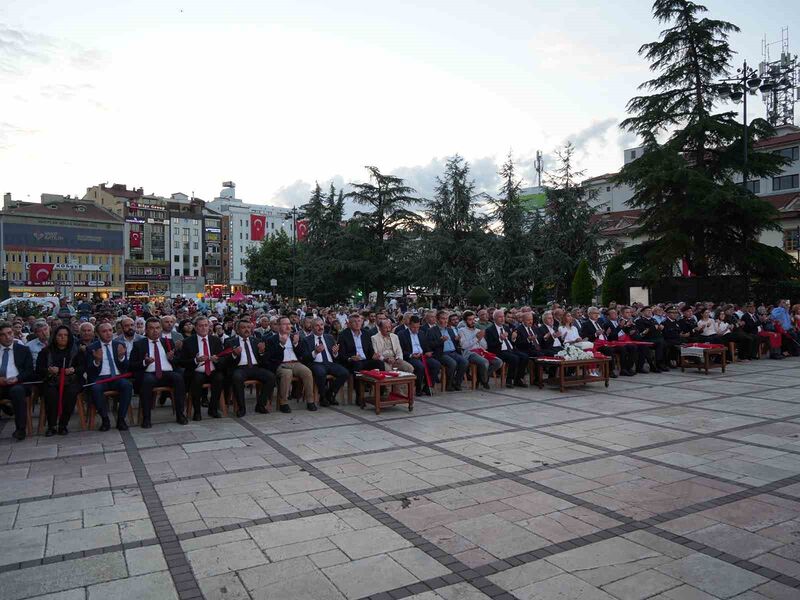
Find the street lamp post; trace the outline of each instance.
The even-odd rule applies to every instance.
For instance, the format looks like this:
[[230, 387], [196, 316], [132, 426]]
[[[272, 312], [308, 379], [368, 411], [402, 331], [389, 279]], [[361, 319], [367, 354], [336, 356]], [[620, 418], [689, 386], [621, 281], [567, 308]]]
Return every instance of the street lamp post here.
[[284, 222], [290, 218], [292, 219], [292, 293], [293, 302], [296, 298], [296, 289], [295, 284], [296, 276], [296, 261], [297, 223], [296, 225], [297, 217], [297, 208], [293, 206], [290, 215], [285, 215]]

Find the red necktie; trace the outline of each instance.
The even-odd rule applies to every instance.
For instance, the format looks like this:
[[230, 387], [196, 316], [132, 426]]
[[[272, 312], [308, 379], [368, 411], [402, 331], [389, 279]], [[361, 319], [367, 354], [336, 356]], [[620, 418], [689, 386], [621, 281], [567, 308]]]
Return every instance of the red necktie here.
[[204, 364], [204, 370], [206, 375], [210, 375], [211, 371], [211, 366], [209, 350], [207, 340], [207, 338], [203, 338], [203, 353], [207, 359]]
[[157, 342], [153, 341], [153, 356], [155, 360], [155, 374], [157, 379], [161, 379], [162, 375], [162, 367], [161, 363], [160, 354], [157, 347]]
[[247, 365], [248, 367], [252, 366], [251, 354], [249, 349], [249, 345], [247, 340], [244, 341], [245, 353], [246, 351]]
[[168, 352], [171, 351], [171, 339], [169, 338], [164, 338], [166, 345], [167, 350]]

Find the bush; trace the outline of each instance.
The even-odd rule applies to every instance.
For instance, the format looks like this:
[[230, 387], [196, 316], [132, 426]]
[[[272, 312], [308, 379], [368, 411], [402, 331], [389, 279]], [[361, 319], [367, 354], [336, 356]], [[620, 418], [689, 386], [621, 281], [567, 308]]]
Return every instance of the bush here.
[[622, 256], [616, 256], [611, 259], [607, 265], [602, 285], [602, 297], [601, 301], [604, 306], [608, 306], [613, 301], [620, 303], [625, 303], [628, 295], [627, 284], [627, 278], [624, 267], [624, 262]]
[[590, 273], [588, 264], [586, 260], [582, 260], [579, 265], [572, 282], [571, 291], [571, 301], [573, 305], [579, 305], [586, 306], [592, 303], [593, 294], [595, 285]]
[[466, 297], [467, 302], [472, 306], [478, 306], [491, 304], [492, 298], [491, 294], [483, 287], [478, 284], [467, 292]]

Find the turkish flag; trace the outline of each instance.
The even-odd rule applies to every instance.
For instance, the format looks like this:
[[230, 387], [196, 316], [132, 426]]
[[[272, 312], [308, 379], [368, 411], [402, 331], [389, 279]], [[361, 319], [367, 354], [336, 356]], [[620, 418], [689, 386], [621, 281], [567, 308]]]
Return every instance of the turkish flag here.
[[260, 241], [264, 239], [266, 230], [266, 217], [263, 215], [251, 215], [250, 224], [251, 228], [250, 237], [252, 241]]
[[686, 258], [683, 258], [681, 262], [681, 273], [683, 277], [692, 277], [694, 276], [691, 270], [688, 262]]
[[54, 263], [29, 263], [29, 275], [31, 283], [45, 283], [50, 277], [54, 267]]
[[297, 241], [301, 242], [305, 240], [308, 234], [308, 219], [302, 219], [297, 221], [296, 226], [296, 233]]
[[130, 248], [142, 248], [142, 233], [135, 231], [131, 231], [129, 236], [130, 244]]

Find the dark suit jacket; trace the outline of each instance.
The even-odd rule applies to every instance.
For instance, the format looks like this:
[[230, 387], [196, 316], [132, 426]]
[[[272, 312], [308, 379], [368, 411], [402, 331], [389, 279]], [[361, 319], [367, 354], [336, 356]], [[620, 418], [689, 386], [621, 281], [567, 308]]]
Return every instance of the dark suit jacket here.
[[[485, 330], [485, 338], [488, 351], [496, 355], [503, 351], [500, 336], [497, 330], [497, 326], [494, 324]], [[508, 336], [507, 345], [509, 349], [513, 349], [514, 345], [511, 339], [512, 331], [510, 327], [504, 324], [502, 327], [506, 332]]]
[[538, 343], [538, 337], [536, 333], [536, 325], [532, 326], [533, 336], [532, 336], [536, 343], [536, 345], [532, 342], [524, 325], [520, 324], [516, 330], [517, 334], [517, 338], [514, 344], [515, 349], [529, 354], [532, 351], [537, 351]]
[[679, 343], [682, 341], [680, 336], [681, 330], [678, 321], [673, 321], [667, 318], [662, 323], [664, 328], [663, 333], [663, 337], [666, 342], [673, 344]]
[[[436, 358], [441, 357], [444, 351], [444, 341], [440, 338], [447, 335], [446, 328], [442, 329], [437, 324], [429, 329], [427, 337], [431, 350]], [[458, 333], [455, 328], [450, 328], [456, 337], [451, 337], [456, 351], [460, 354], [463, 352], [457, 337]]]
[[[312, 334], [302, 339], [301, 343], [305, 345], [304, 351], [307, 355], [309, 359], [311, 363], [314, 359], [313, 353], [317, 344], [317, 334]], [[337, 358], [333, 356], [332, 347], [337, 344], [332, 335], [323, 333], [322, 337], [328, 350], [331, 360], [336, 362]]]
[[[595, 342], [598, 337], [598, 333], [596, 328], [594, 324], [591, 320], [587, 319], [580, 327], [580, 337], [585, 340]], [[605, 328], [603, 323], [602, 323], [599, 318], [596, 322], [601, 329], [605, 336]]]
[[[551, 337], [546, 338], [544, 336], [550, 332], [545, 324], [542, 324], [535, 330], [541, 349], [545, 350], [549, 350], [553, 348], [554, 344], [554, 339]], [[553, 329], [557, 331], [557, 325], [554, 323]]]
[[745, 312], [740, 320], [741, 325], [744, 332], [751, 335], [758, 335], [759, 320], [757, 314], [752, 314]]
[[28, 347], [13, 341], [11, 349], [13, 353], [14, 361], [16, 367], [19, 373], [17, 378], [20, 383], [34, 380], [35, 374], [35, 368], [33, 362], [32, 355]]
[[[276, 335], [268, 340], [266, 349], [265, 364], [269, 370], [276, 372], [283, 360], [284, 356], [284, 345], [280, 344], [280, 335]], [[299, 343], [294, 348], [295, 355], [300, 362], [307, 363], [311, 355], [306, 353], [304, 339], [301, 334]], [[291, 336], [294, 334], [290, 334], [289, 343], [291, 343]]]
[[[134, 373], [134, 387], [138, 390], [140, 386], [145, 370], [147, 366], [144, 362], [145, 358], [149, 357], [152, 348], [152, 344], [149, 338], [136, 340], [133, 345], [129, 361], [130, 370]], [[177, 356], [171, 361], [167, 360], [174, 370], [176, 369]], [[161, 344], [165, 354], [167, 354], [168, 350], [162, 337], [159, 341]]]
[[[410, 330], [406, 327], [401, 332], [397, 334], [403, 353], [404, 360], [408, 361], [411, 357], [413, 351], [412, 347], [411, 334]], [[429, 340], [420, 328], [417, 334], [423, 353], [432, 352]]]
[[[264, 366], [267, 353], [266, 347], [263, 353], [258, 351], [258, 343], [267, 343], [256, 335], [251, 335], [249, 339], [252, 352], [251, 360], [254, 366]], [[239, 361], [241, 357], [234, 354], [231, 354], [225, 357], [225, 369], [230, 370], [239, 367]], [[224, 349], [231, 348], [236, 348], [240, 346], [241, 342], [241, 338], [237, 335], [225, 339], [223, 345]]]
[[[346, 365], [350, 365], [350, 358], [356, 354], [356, 347], [352, 332], [349, 328], [345, 328], [338, 336], [338, 342], [340, 346], [339, 357], [339, 361]], [[361, 334], [361, 342], [365, 355], [365, 359], [372, 359], [374, 352], [370, 336], [362, 329]]]
[[[184, 339], [180, 355], [177, 362], [179, 366], [184, 368], [187, 376], [197, 368], [196, 357], [198, 356], [199, 340], [197, 334], [194, 334]], [[208, 338], [209, 352], [213, 355], [219, 354], [223, 349], [223, 345], [220, 339], [212, 334], [208, 334]], [[214, 365], [216, 370], [224, 368], [224, 361], [220, 361]]]
[[657, 329], [658, 324], [653, 318], [649, 319], [642, 317], [635, 320], [635, 324], [637, 332], [643, 339], [651, 340], [656, 339], [663, 338], [663, 334], [662, 331]]
[[[93, 352], [102, 346], [101, 341], [97, 340], [87, 347], [86, 354], [86, 371], [88, 383], [91, 383], [97, 380], [102, 369], [103, 364], [101, 360], [100, 366], [96, 366], [94, 362]], [[111, 343], [111, 350], [115, 364], [116, 374], [122, 374], [128, 372], [129, 366], [129, 361], [127, 358], [120, 360], [118, 356], [119, 346], [125, 348], [125, 344], [117, 339], [113, 339]], [[104, 351], [102, 360], [107, 359]]]

